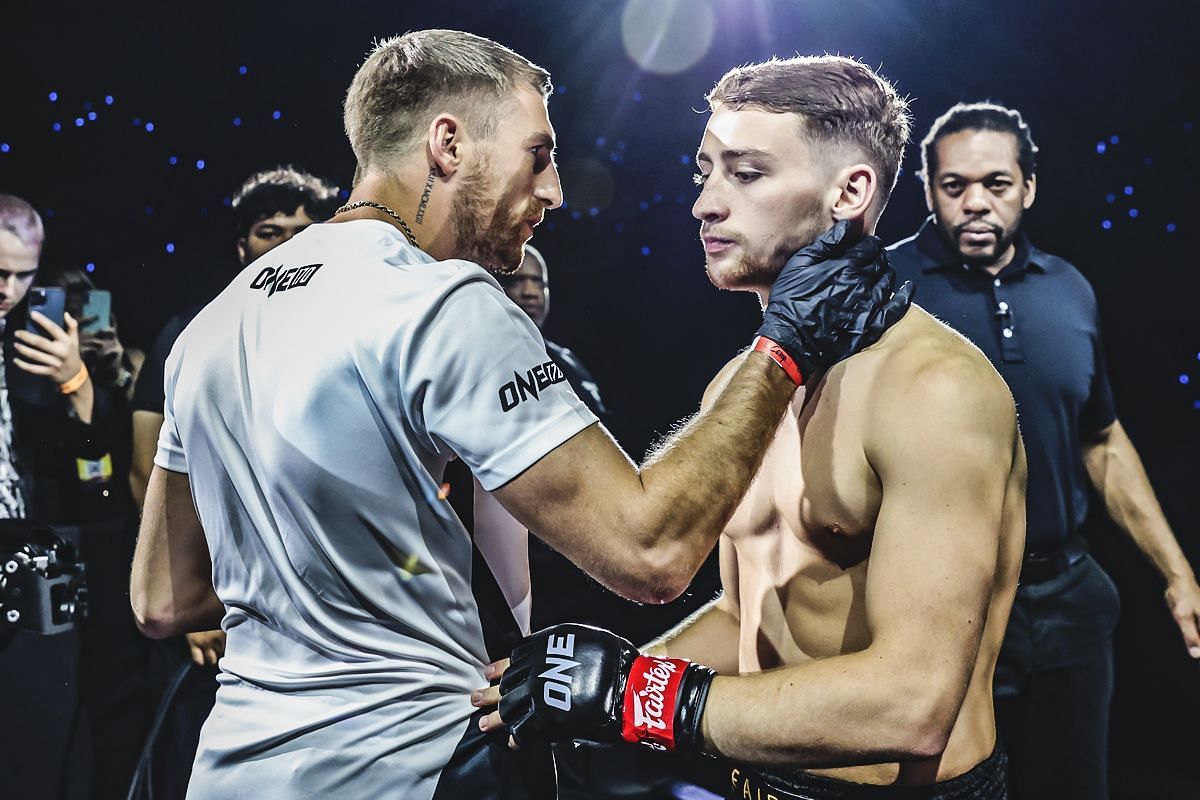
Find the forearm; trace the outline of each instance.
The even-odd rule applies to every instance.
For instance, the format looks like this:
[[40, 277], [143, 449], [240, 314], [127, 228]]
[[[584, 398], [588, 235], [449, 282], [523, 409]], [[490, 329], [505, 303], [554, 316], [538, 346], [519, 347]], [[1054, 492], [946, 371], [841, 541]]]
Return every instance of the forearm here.
[[870, 650], [753, 675], [714, 678], [702, 722], [705, 748], [733, 761], [793, 767], [834, 767], [934, 757], [943, 751], [963, 694], [911, 664], [889, 661]]
[[736, 617], [725, 608], [722, 598], [714, 601], [673, 629], [646, 646], [645, 652], [663, 657], [682, 658], [704, 664], [722, 675], [737, 675], [739, 671], [738, 645], [739, 641], [739, 623]]
[[624, 506], [624, 529], [635, 533], [635, 545], [655, 552], [663, 563], [674, 565], [690, 579], [712, 549], [762, 463], [762, 458], [796, 389], [784, 371], [762, 354], [749, 352], [711, 407], [685, 424], [652, 455], [639, 471], [641, 490], [635, 502]]
[[94, 384], [89, 377], [79, 388], [68, 396], [70, 404], [78, 420], [85, 425], [92, 425], [95, 397]]
[[225, 610], [212, 588], [211, 563], [206, 544], [187, 490], [186, 478], [175, 476], [176, 487], [168, 491], [166, 470], [155, 470], [151, 478], [131, 571], [130, 588], [131, 604], [138, 627], [148, 636], [157, 638], [195, 631], [210, 630], [218, 626]]
[[1115, 423], [1103, 440], [1086, 449], [1085, 461], [1092, 483], [1104, 501], [1107, 512], [1116, 524], [1125, 531], [1168, 583], [1181, 579], [1194, 579], [1193, 572], [1175, 537], [1154, 493], [1138, 453], [1119, 423]]

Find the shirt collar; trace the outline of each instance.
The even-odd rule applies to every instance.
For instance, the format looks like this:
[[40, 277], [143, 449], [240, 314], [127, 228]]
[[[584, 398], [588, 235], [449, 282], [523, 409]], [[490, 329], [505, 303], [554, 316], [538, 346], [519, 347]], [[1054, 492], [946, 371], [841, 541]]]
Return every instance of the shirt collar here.
[[[922, 258], [922, 272], [926, 273], [954, 268], [963, 268], [964, 266], [957, 252], [945, 242], [933, 214], [927, 217], [917, 235], [916, 243]], [[1024, 230], [1020, 229], [1015, 239], [1016, 251], [1013, 259], [997, 276], [1003, 278], [1015, 277], [1030, 271], [1045, 273], [1043, 253], [1031, 244]]]

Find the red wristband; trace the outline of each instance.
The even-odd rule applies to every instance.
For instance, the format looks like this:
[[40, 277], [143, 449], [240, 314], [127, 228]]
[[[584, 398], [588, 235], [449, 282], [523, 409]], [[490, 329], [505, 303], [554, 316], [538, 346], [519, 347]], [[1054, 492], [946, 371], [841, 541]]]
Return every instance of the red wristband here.
[[659, 750], [673, 751], [675, 747], [675, 716], [678, 692], [685, 672], [690, 662], [684, 659], [661, 658], [655, 656], [639, 655], [634, 662], [625, 687], [622, 729], [622, 739], [632, 743], [640, 743]]
[[781, 345], [764, 336], [757, 336], [752, 345], [752, 351], [762, 352], [778, 364], [798, 386], [803, 385], [805, 380], [797, 364]]

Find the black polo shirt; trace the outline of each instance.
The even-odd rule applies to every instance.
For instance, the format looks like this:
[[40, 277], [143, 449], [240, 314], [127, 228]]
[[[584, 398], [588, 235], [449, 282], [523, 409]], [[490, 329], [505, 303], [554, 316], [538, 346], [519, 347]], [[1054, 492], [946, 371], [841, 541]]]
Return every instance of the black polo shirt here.
[[888, 256], [900, 279], [916, 283], [915, 303], [969, 338], [991, 361], [1012, 390], [1028, 460], [1027, 551], [1044, 551], [1058, 546], [1082, 525], [1087, 512], [1088, 490], [1081, 441], [1113, 424], [1116, 414], [1104, 361], [1094, 293], [1085, 278], [1067, 261], [1036, 249], [1020, 231], [1013, 261], [994, 276], [981, 267], [963, 265], [956, 250], [946, 244], [931, 216], [916, 235], [890, 246]]

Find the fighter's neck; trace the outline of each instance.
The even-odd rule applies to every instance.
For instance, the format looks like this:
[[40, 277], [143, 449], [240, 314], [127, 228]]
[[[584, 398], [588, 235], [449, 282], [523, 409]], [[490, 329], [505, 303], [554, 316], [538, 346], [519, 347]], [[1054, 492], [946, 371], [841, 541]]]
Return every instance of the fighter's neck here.
[[[362, 176], [345, 204], [351, 206], [359, 202], [367, 201], [385, 206], [401, 218], [415, 237], [419, 248], [433, 257], [440, 260], [453, 257], [455, 251], [453, 239], [454, 233], [450, 211], [449, 190], [444, 180], [431, 173], [420, 174], [417, 169], [409, 169], [394, 174], [372, 173]], [[331, 222], [339, 222], [357, 219], [377, 219], [388, 222], [403, 230], [402, 226], [385, 211], [371, 206], [362, 206], [337, 215]]]

